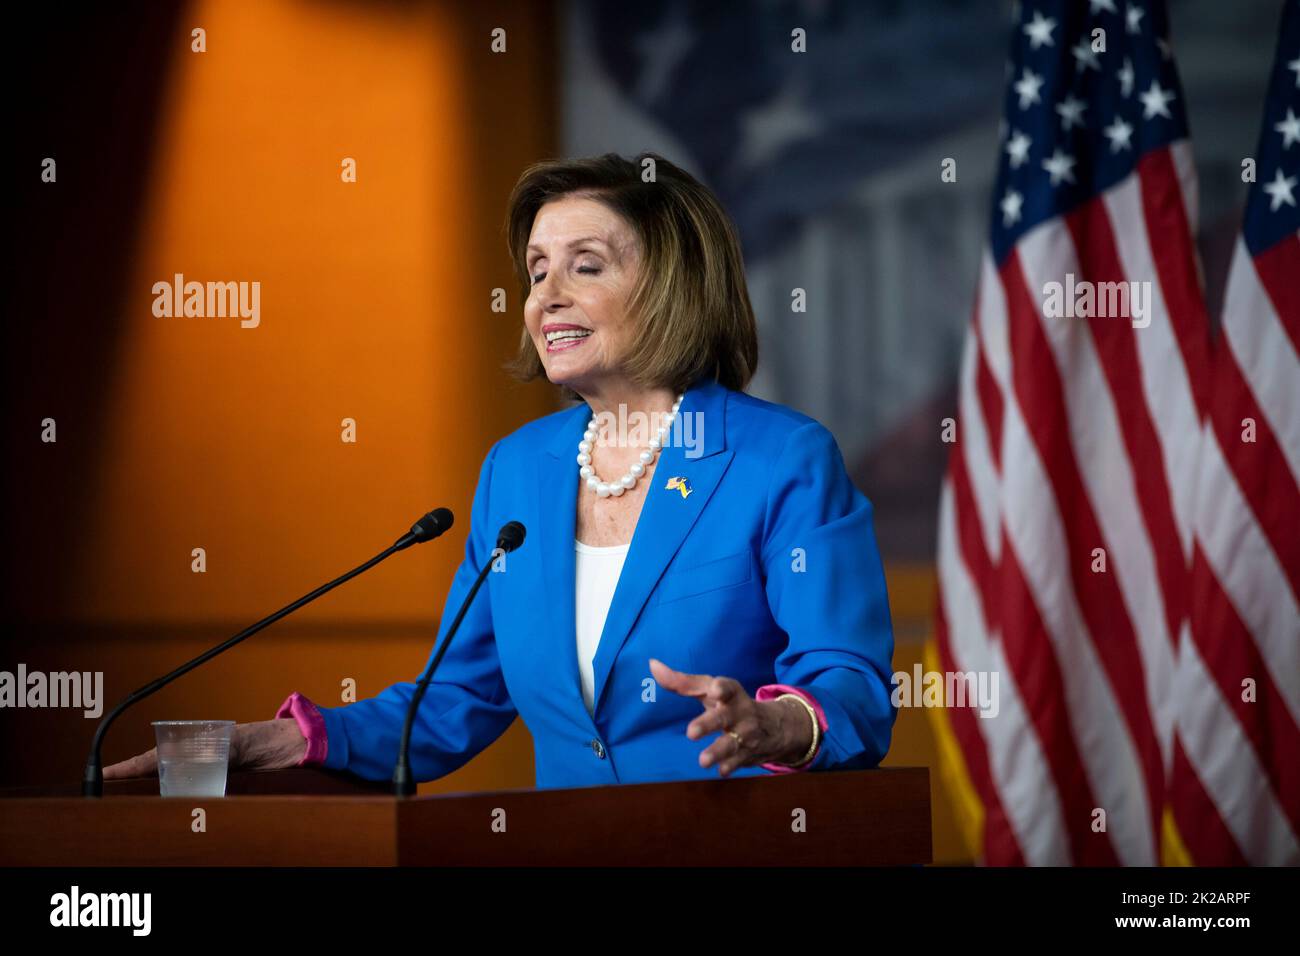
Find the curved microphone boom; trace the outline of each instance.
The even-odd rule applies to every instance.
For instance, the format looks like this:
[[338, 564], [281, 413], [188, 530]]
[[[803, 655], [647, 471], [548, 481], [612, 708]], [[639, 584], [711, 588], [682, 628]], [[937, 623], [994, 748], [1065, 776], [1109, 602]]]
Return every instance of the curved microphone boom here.
[[130, 694], [103, 718], [97, 727], [83, 775], [82, 794], [87, 797], [101, 797], [103, 792], [102, 743], [109, 726], [127, 708], [266, 627], [379, 563], [396, 552], [437, 537], [453, 526], [453, 513], [445, 508], [438, 508], [426, 514], [414, 524], [409, 532], [401, 537], [392, 545], [365, 563], [313, 591], [170, 672]]
[[415, 715], [426, 693], [435, 671], [446, 652], [468, 609], [499, 554], [512, 552], [522, 545], [526, 534], [525, 526], [516, 521], [511, 521], [500, 528], [494, 552], [481, 570], [461, 605], [441, 645], [418, 682], [407, 710], [401, 737], [398, 756], [393, 775], [394, 794], [400, 797], [408, 797], [416, 794], [416, 784], [410, 772], [410, 741]]

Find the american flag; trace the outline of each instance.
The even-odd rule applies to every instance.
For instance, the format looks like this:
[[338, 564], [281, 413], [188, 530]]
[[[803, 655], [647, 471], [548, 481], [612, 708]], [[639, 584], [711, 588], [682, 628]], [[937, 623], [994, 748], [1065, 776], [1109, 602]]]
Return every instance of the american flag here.
[[[1037, 0], [1023, 3], [1016, 18], [1004, 109], [1002, 148], [991, 227], [960, 373], [958, 426], [941, 497], [936, 665], [946, 672], [998, 672], [1001, 704], [995, 717], [957, 706], [937, 713], [955, 760], [946, 763], [971, 797], [966, 822], [985, 862], [996, 864], [1152, 865], [1160, 861], [1176, 708], [1173, 691], [1179, 641], [1188, 621], [1199, 437], [1210, 391], [1209, 329], [1193, 243], [1197, 196], [1182, 89], [1175, 69], [1163, 0]], [[1085, 288], [1113, 290], [1103, 316], [1058, 316], [1049, 306], [1049, 283], [1060, 283], [1067, 297]], [[1139, 295], [1125, 303], [1112, 283], [1136, 282]]]
[[1216, 343], [1195, 510], [1190, 626], [1181, 643], [1176, 684], [1177, 715], [1170, 791], [1175, 857], [1182, 863], [1300, 865], [1300, 462], [1300, 40], [1300, 0], [1286, 0], [1259, 145], [1252, 156], [1256, 172], [1228, 283], [1220, 337]]

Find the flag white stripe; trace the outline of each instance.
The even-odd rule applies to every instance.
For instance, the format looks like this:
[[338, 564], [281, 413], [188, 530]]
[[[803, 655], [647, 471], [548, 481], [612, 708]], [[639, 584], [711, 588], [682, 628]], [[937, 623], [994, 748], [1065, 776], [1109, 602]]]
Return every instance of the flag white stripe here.
[[1183, 641], [1175, 693], [1183, 700], [1196, 701], [1196, 706], [1180, 709], [1177, 731], [1187, 757], [1195, 769], [1206, 792], [1249, 862], [1259, 865], [1300, 865], [1300, 845], [1267, 781], [1266, 775], [1231, 708], [1224, 702], [1192, 639]]
[[[1294, 480], [1300, 485], [1300, 389], [1300, 360], [1258, 275], [1255, 265], [1243, 240], [1239, 239], [1226, 295], [1223, 326], [1224, 337], [1270, 428], [1276, 436]], [[1300, 277], [1292, 277], [1292, 281], [1300, 281]]]
[[975, 336], [967, 335], [959, 383], [959, 442], [972, 487], [984, 545], [992, 563], [996, 564], [1001, 550], [1001, 519], [997, 509], [998, 501], [997, 491], [998, 477], [990, 451], [990, 439], [986, 429], [981, 405], [977, 399], [975, 370], [979, 346]]
[[1196, 534], [1212, 570], [1251, 635], [1294, 721], [1300, 724], [1300, 606], [1271, 545], [1251, 516], [1248, 504], [1228, 466], [1216, 435], [1208, 427], [1204, 440], [1200, 482], [1202, 495]]
[[[1062, 382], [1070, 437], [1081, 478], [1108, 549], [1106, 573], [1114, 575], [1125, 604], [1143, 663], [1144, 688], [1165, 766], [1170, 755], [1175, 706], [1168, 692], [1174, 666], [1174, 636], [1169, 634], [1165, 607], [1154, 552], [1136, 493], [1133, 469], [1124, 444], [1115, 403], [1085, 318], [1049, 318], [1039, 312], [1042, 328], [1055, 356]], [[1031, 290], [1041, 290], [1047, 281], [1063, 281], [1066, 273], [1081, 275], [1071, 234], [1062, 221], [1053, 219], [1021, 241], [1021, 263]], [[1127, 322], [1122, 318], [1109, 318], [1103, 322]], [[1148, 794], [1148, 800], [1160, 799], [1158, 794]]]
[[987, 364], [1005, 403], [1012, 400], [1010, 384], [1010, 354], [1007, 324], [1007, 305], [1000, 275], [992, 258], [991, 251], [986, 249], [981, 260], [981, 274], [979, 284], [980, 303], [977, 316]]
[[988, 752], [990, 774], [1027, 865], [1068, 865], [1071, 861], [1060, 805], [1046, 759], [999, 643], [990, 638], [975, 586], [961, 558], [957, 542], [955, 504], [950, 478], [944, 481], [940, 505], [939, 576], [943, 586], [941, 592], [954, 666], [964, 671], [981, 671], [999, 675], [998, 715], [975, 720]]
[[1007, 533], [1054, 650], [1064, 688], [1071, 732], [1095, 797], [1106, 812], [1112, 842], [1119, 860], [1127, 865], [1150, 865], [1155, 862], [1149, 796], [1135, 746], [1122, 717], [1120, 704], [1103, 669], [1077, 603], [1068, 571], [1067, 542], [1051, 484], [1014, 397], [1006, 405], [1004, 441], [1008, 460], [1017, 464], [1005, 470], [1001, 491], [1001, 511], [1005, 517]]
[[1180, 480], [1195, 473], [1198, 452], [1197, 443], [1186, 438], [1200, 433], [1200, 421], [1184, 358], [1168, 312], [1165, 296], [1155, 266], [1147, 223], [1142, 213], [1141, 180], [1131, 176], [1103, 197], [1112, 224], [1117, 252], [1128, 280], [1147, 282], [1151, 290], [1149, 325], [1134, 330], [1142, 376], [1141, 381], [1148, 409], [1154, 410], [1153, 420], [1159, 438], [1166, 475], [1171, 485], [1171, 503], [1185, 560], [1190, 558], [1195, 501], [1194, 481]]

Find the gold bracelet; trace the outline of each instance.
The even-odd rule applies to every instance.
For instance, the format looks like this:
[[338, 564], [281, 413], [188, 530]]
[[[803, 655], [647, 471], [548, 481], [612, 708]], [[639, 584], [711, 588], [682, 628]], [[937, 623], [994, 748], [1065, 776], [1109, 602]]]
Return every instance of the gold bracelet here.
[[777, 702], [788, 698], [794, 700], [804, 707], [812, 721], [813, 727], [812, 741], [809, 749], [803, 757], [795, 764], [782, 764], [795, 769], [809, 762], [814, 756], [819, 745], [821, 728], [814, 709], [801, 695], [786, 693], [776, 697]]

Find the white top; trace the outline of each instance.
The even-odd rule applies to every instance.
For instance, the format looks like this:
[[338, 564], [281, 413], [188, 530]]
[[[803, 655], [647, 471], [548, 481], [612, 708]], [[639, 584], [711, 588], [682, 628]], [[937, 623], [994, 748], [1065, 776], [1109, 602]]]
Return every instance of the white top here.
[[608, 612], [630, 544], [607, 547], [591, 547], [575, 539], [576, 604], [575, 613], [578, 661], [583, 699], [589, 713], [594, 713], [594, 674], [593, 663]]

